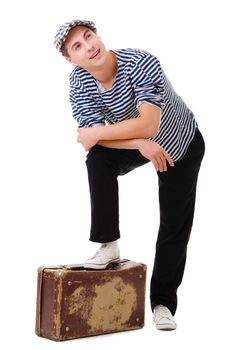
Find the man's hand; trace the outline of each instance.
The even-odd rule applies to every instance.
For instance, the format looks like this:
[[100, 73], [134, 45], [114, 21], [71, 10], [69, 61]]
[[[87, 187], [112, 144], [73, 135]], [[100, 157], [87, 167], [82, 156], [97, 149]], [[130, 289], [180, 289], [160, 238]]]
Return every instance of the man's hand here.
[[167, 161], [172, 168], [174, 164], [174, 163], [172, 159], [166, 151], [159, 145], [153, 141], [146, 139], [138, 139], [137, 141], [138, 149], [143, 156], [151, 161], [155, 167], [156, 171], [161, 171], [159, 172], [167, 171]]
[[95, 145], [96, 145], [99, 140], [97, 134], [97, 127], [91, 127], [89, 128], [83, 128], [79, 129], [78, 127], [77, 131], [78, 133], [77, 142], [82, 144], [82, 145], [86, 151], [90, 151], [91, 148]]

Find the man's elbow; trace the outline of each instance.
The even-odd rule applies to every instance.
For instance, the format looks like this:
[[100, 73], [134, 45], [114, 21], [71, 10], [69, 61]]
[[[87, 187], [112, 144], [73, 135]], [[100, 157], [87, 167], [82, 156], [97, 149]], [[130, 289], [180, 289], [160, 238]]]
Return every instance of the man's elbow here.
[[153, 137], [154, 137], [158, 134], [159, 130], [159, 126], [156, 125], [152, 125], [150, 126], [146, 129], [144, 137], [148, 138]]

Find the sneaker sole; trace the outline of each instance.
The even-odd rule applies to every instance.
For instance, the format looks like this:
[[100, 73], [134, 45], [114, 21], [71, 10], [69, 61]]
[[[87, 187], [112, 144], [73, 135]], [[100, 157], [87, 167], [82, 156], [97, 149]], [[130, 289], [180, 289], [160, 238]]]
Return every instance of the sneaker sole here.
[[177, 325], [172, 325], [164, 324], [162, 325], [156, 325], [156, 327], [158, 330], [169, 331], [175, 330], [177, 327]]
[[113, 263], [118, 263], [120, 260], [120, 258], [116, 258], [111, 260], [105, 264], [92, 264], [84, 263], [83, 267], [88, 269], [92, 269], [99, 270], [105, 269], [110, 265]]

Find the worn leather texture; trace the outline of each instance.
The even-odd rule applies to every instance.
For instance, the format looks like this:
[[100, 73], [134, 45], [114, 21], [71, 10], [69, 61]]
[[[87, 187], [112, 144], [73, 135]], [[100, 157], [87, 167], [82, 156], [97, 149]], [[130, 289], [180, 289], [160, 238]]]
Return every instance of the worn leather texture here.
[[142, 328], [144, 323], [146, 273], [146, 265], [141, 263], [134, 262], [127, 260], [122, 260], [120, 263], [111, 265], [108, 269], [102, 270], [86, 270], [80, 265], [74, 265], [43, 267], [38, 268], [37, 298], [36, 315], [36, 335], [59, 341], [114, 332], [124, 331]]

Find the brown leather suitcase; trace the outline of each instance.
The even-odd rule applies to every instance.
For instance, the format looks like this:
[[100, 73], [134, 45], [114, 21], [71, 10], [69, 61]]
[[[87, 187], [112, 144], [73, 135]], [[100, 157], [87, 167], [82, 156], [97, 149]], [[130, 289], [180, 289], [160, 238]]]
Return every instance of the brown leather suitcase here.
[[146, 276], [146, 265], [126, 260], [122, 261], [117, 264], [113, 264], [104, 270], [86, 270], [80, 265], [73, 265], [42, 267], [38, 269], [37, 299], [36, 312], [36, 335], [59, 341], [114, 332], [125, 331], [144, 327], [145, 294]]

